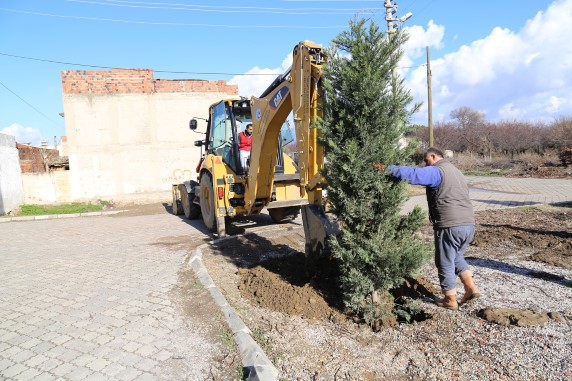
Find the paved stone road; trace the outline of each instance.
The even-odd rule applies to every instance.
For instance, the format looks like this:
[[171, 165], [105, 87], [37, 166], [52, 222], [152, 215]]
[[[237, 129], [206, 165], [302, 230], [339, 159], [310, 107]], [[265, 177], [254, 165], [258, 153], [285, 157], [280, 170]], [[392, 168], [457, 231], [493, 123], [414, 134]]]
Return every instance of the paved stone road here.
[[209, 372], [209, 352], [215, 350], [192, 323], [187, 321], [173, 304], [169, 295], [177, 281], [177, 273], [187, 253], [185, 247], [169, 248], [159, 242], [166, 237], [196, 236], [199, 244], [205, 235], [177, 217], [166, 214], [133, 217], [88, 217], [0, 223], [0, 379], [15, 380], [200, 380]]
[[[514, 178], [488, 177], [466, 176], [470, 187], [470, 195], [473, 205], [475, 211], [541, 204], [554, 204], [566, 202], [572, 202], [572, 179], [536, 179]], [[405, 205], [404, 211], [411, 211], [414, 205], [418, 205], [427, 210], [426, 196], [413, 196]]]
[[[188, 319], [173, 304], [170, 294], [177, 283], [177, 274], [188, 252], [185, 244], [166, 246], [170, 242], [183, 237], [198, 244], [208, 236], [177, 217], [165, 213], [152, 215], [114, 218], [103, 216], [4, 222], [0, 226], [0, 380], [200, 380], [208, 373], [210, 353], [217, 350], [205, 337], [198, 326]], [[470, 177], [472, 199], [476, 210], [541, 203], [572, 201], [572, 180], [502, 179], [483, 177]], [[425, 196], [416, 196], [405, 206], [412, 208], [416, 203], [426, 208]], [[201, 223], [197, 220], [193, 225], [202, 229]]]

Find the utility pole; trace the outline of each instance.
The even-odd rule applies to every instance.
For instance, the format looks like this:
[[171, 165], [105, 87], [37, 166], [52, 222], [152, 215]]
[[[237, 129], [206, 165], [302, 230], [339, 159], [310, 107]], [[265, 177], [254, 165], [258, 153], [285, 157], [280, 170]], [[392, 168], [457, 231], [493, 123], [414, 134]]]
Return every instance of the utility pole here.
[[[387, 23], [388, 31], [388, 40], [391, 41], [391, 36], [395, 31], [395, 23], [398, 19], [394, 15], [397, 11], [397, 7], [398, 7], [396, 3], [392, 4], [391, 0], [385, 0], [384, 6], [386, 9], [386, 16], [385, 18]], [[392, 70], [392, 92], [395, 97], [396, 89], [397, 73], [397, 69], [395, 66]]]
[[[392, 34], [396, 32], [397, 27], [396, 22], [402, 24], [406, 21], [412, 16], [411, 12], [406, 13], [403, 17], [399, 18], [394, 16], [397, 12], [398, 6], [396, 1], [386, 0], [384, 2], [384, 6], [386, 9], [386, 14], [385, 18], [387, 23], [389, 39], [390, 39]], [[395, 94], [395, 89], [397, 77], [397, 67], [392, 68], [392, 74], [394, 94]]]
[[392, 4], [390, 0], [385, 0], [384, 6], [386, 9], [386, 17], [385, 17], [387, 24], [388, 28], [388, 32], [390, 35], [395, 32], [395, 26], [394, 22], [398, 21], [397, 17], [392, 16], [397, 12], [398, 7], [396, 3]]
[[428, 117], [429, 139], [429, 146], [433, 148], [434, 142], [432, 112], [432, 95], [431, 78], [430, 55], [430, 50], [429, 46], [426, 46], [427, 58], [427, 75], [428, 97]]

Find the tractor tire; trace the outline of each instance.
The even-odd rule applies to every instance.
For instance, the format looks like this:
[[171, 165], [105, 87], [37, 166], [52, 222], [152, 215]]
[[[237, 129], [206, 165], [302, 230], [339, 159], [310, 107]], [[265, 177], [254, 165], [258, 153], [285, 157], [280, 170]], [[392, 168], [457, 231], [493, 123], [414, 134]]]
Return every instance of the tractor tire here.
[[175, 189], [173, 187], [172, 194], [172, 211], [173, 215], [180, 215], [183, 213], [183, 209], [182, 204], [179, 193], [179, 188]]
[[188, 193], [185, 185], [181, 183], [178, 187], [181, 200], [182, 207], [183, 213], [187, 219], [196, 219], [200, 217], [201, 211], [200, 207], [193, 202], [194, 198], [195, 197], [193, 193]]
[[201, 217], [201, 209], [199, 205], [193, 202], [195, 197], [194, 193], [191, 193], [190, 195], [189, 193], [190, 212], [187, 218], [192, 219], [197, 219]]
[[200, 180], [200, 208], [202, 216], [203, 221], [205, 225], [209, 230], [213, 231], [217, 231], [216, 211], [214, 190], [213, 187], [212, 178], [209, 173], [206, 172], [201, 175]]
[[276, 208], [268, 209], [268, 212], [272, 220], [276, 223], [285, 223], [293, 221], [300, 213], [300, 206], [294, 206], [290, 207]]

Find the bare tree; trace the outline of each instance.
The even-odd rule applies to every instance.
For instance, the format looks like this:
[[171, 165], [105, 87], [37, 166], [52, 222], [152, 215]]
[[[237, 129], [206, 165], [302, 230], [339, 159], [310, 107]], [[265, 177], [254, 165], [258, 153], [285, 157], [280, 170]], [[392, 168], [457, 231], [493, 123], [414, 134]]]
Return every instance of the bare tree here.
[[485, 122], [486, 114], [483, 112], [479, 111], [467, 106], [463, 106], [458, 108], [451, 111], [450, 115], [452, 119], [457, 121], [458, 127], [462, 129], [466, 129], [480, 125]]
[[529, 150], [533, 150], [538, 153], [541, 151], [542, 129], [528, 122], [512, 121], [502, 121], [494, 124], [494, 134], [492, 138], [495, 143], [495, 147], [497, 151], [505, 155], [510, 155], [513, 159], [515, 154], [523, 153]]
[[561, 150], [565, 148], [572, 148], [572, 117], [562, 117], [556, 118], [554, 122], [551, 127], [552, 133], [551, 135], [554, 140], [555, 146]]
[[451, 118], [455, 121], [458, 129], [462, 131], [462, 138], [466, 141], [467, 145], [466, 150], [472, 153], [479, 153], [484, 156], [490, 145], [488, 131], [483, 128], [486, 122], [485, 113], [471, 108], [467, 106], [464, 106], [459, 108], [452, 110], [450, 114]]

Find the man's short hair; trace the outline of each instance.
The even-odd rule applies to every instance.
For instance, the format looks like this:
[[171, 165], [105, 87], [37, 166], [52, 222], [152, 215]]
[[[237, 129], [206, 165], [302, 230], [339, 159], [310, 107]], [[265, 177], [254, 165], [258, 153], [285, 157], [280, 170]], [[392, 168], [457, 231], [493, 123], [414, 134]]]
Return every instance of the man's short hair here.
[[246, 128], [251, 127], [252, 127], [252, 123], [248, 123], [246, 126]]
[[435, 147], [431, 147], [427, 149], [424, 155], [425, 156], [433, 154], [442, 158], [444, 158], [444, 156], [443, 152], [439, 149]]

